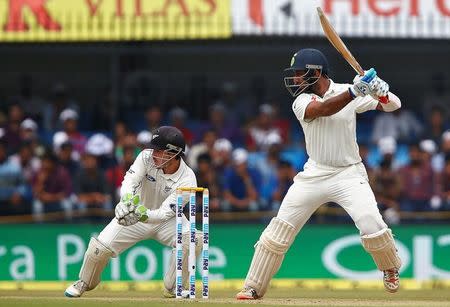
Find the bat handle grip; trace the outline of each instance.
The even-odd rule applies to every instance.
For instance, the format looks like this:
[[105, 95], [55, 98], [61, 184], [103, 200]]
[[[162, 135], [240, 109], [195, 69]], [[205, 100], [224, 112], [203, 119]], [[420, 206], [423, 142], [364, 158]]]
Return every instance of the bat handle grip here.
[[383, 97], [378, 97], [379, 102], [385, 104], [386, 104], [390, 101], [389, 100], [388, 96], [381, 96]]

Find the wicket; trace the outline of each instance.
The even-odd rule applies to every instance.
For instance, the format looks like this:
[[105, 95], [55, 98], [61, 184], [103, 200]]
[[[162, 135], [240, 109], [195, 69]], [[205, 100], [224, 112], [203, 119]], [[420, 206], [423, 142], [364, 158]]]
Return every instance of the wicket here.
[[176, 298], [182, 298], [183, 283], [182, 278], [183, 248], [182, 237], [183, 199], [183, 192], [189, 192], [189, 214], [190, 234], [188, 262], [189, 274], [189, 299], [195, 299], [196, 291], [195, 287], [196, 275], [196, 259], [195, 250], [196, 228], [196, 192], [202, 192], [202, 226], [203, 236], [202, 259], [202, 298], [206, 300], [209, 296], [209, 281], [208, 277], [209, 269], [209, 192], [207, 188], [195, 187], [183, 187], [177, 189], [176, 222]]

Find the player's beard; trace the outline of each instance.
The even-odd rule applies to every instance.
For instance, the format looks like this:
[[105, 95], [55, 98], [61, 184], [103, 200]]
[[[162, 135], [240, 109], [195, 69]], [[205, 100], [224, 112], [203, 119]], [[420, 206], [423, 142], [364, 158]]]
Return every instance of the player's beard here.
[[[319, 77], [312, 77], [305, 81], [308, 81], [308, 84], [302, 92], [304, 93], [313, 94], [317, 94], [317, 84]], [[313, 82], [310, 82], [311, 81]]]

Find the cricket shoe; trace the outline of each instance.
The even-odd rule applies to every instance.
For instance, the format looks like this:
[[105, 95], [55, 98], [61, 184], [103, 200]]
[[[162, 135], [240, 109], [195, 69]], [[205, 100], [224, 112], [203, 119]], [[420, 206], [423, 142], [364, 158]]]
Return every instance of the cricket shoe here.
[[383, 278], [384, 286], [387, 291], [391, 293], [394, 293], [398, 291], [400, 282], [398, 270], [399, 269], [392, 269], [383, 271], [384, 276]]
[[166, 298], [175, 298], [176, 296], [175, 291], [173, 290], [169, 290], [165, 288], [164, 287], [163, 293], [163, 297]]
[[236, 299], [239, 300], [254, 300], [259, 299], [259, 296], [257, 294], [256, 290], [250, 287], [245, 287], [236, 295]]
[[75, 297], [80, 297], [84, 292], [88, 290], [88, 286], [83, 280], [79, 280], [77, 281], [66, 289], [64, 294], [65, 294], [66, 297], [77, 298]]

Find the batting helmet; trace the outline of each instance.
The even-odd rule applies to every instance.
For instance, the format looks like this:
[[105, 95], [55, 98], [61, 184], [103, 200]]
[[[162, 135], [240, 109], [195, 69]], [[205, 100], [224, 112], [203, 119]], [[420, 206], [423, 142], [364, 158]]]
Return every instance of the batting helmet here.
[[[311, 92], [313, 84], [314, 84], [319, 80], [320, 76], [328, 74], [328, 62], [323, 53], [316, 49], [309, 48], [305, 49], [301, 49], [292, 56], [290, 67], [284, 70], [290, 75], [284, 78], [284, 82], [287, 89], [294, 98], [303, 92]], [[294, 75], [296, 71], [302, 71], [306, 72], [301, 76], [303, 81], [299, 84], [298, 78]], [[314, 72], [319, 71], [319, 76]]]
[[286, 71], [293, 70], [293, 71], [300, 70], [317, 69], [321, 69], [323, 75], [328, 73], [328, 62], [326, 58], [322, 52], [316, 49], [306, 48], [307, 49], [302, 49], [295, 53], [291, 59], [291, 63], [289, 68], [285, 69]]

